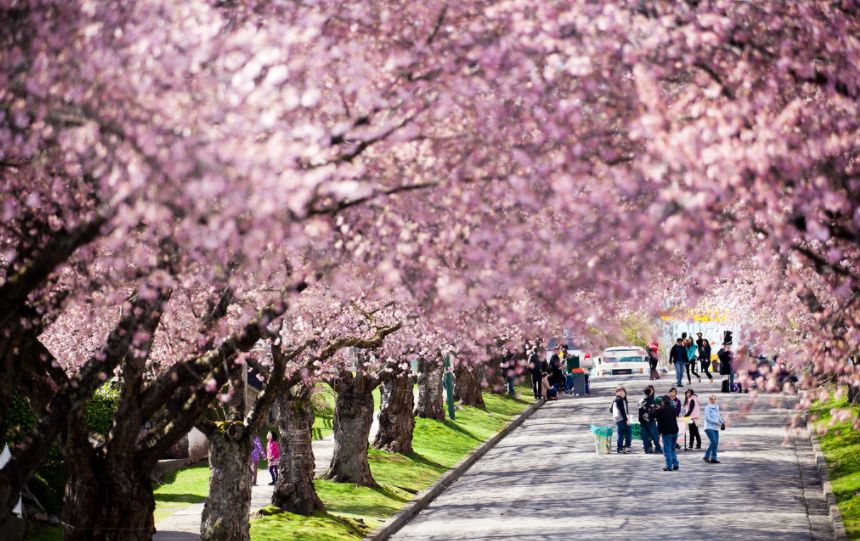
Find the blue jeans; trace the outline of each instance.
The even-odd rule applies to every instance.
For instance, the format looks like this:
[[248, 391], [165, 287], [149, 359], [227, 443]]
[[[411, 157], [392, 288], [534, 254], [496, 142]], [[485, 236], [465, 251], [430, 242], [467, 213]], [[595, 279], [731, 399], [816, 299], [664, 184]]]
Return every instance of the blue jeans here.
[[676, 362], [674, 363], [676, 374], [676, 386], [681, 386], [683, 377], [686, 363], [682, 362]]
[[618, 435], [617, 438], [617, 449], [619, 452], [625, 447], [629, 448], [631, 446], [632, 434], [632, 429], [629, 422], [616, 422]]
[[671, 469], [679, 466], [679, 463], [675, 447], [676, 446], [678, 434], [666, 434], [662, 435], [663, 450], [664, 458], [665, 456], [666, 467]]
[[715, 429], [706, 429], [705, 432], [707, 437], [709, 441], [709, 445], [707, 449], [705, 454], [705, 458], [712, 460], [717, 460], [717, 454], [719, 439], [719, 430]]
[[513, 376], [510, 376], [506, 378], [506, 382], [507, 390], [509, 396], [515, 396], [515, 380]]
[[662, 452], [659, 434], [658, 434], [656, 421], [651, 421], [647, 423], [641, 423], [640, 427], [641, 437], [643, 441], [645, 452], [652, 452], [652, 440], [656, 452]]

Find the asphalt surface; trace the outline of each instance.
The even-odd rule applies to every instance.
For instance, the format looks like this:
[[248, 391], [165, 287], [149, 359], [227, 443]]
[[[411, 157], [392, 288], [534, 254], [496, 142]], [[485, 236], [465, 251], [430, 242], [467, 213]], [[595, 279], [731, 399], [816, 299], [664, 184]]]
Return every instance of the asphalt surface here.
[[[806, 430], [786, 430], [795, 398], [781, 395], [720, 394], [719, 383], [692, 385], [705, 404], [707, 394], [716, 393], [728, 426], [721, 434], [719, 464], [707, 464], [702, 459], [705, 450], [679, 451], [680, 471], [663, 472], [663, 455], [644, 455], [641, 440], [632, 442], [635, 453], [627, 455], [597, 455], [589, 424], [613, 425], [609, 408], [617, 382], [625, 382], [632, 411], [648, 381], [644, 378], [618, 378], [593, 381], [591, 397], [564, 398], [548, 403], [495, 447], [428, 507], [391, 538], [398, 540], [555, 540], [562, 539], [629, 540], [830, 540], [832, 534]], [[663, 378], [656, 385], [658, 394], [667, 392], [672, 383]], [[702, 432], [703, 448], [708, 441]]]

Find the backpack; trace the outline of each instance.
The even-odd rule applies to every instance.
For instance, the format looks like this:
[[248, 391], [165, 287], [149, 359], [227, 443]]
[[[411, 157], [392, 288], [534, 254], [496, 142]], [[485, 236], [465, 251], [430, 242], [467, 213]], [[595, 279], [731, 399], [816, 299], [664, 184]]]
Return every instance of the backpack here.
[[649, 410], [646, 398], [644, 396], [638, 403], [639, 416], [642, 420], [646, 422], [650, 422], [650, 417], [651, 413]]

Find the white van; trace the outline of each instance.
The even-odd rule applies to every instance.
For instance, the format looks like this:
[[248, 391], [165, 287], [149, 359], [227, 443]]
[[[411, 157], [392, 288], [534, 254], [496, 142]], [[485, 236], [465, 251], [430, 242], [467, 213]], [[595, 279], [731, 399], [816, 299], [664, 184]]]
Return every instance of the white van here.
[[614, 347], [605, 349], [602, 355], [595, 364], [595, 372], [597, 376], [623, 375], [641, 375], [650, 373], [650, 367], [647, 353], [644, 348], [632, 346], [625, 346], [621, 347]]

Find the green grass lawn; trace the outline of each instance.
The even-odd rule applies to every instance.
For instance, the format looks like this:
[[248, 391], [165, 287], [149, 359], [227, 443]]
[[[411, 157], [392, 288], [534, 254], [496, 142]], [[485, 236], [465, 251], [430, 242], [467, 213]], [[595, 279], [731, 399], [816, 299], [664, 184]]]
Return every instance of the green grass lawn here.
[[[828, 402], [816, 402], [810, 409], [810, 417], [815, 419], [816, 426], [827, 427], [827, 433], [818, 437], [828, 465], [829, 477], [846, 529], [849, 539], [860, 540], [860, 431], [853, 429], [852, 422], [858, 415], [858, 405], [849, 406], [845, 397], [838, 399], [831, 398]], [[835, 408], [852, 410], [852, 419], [848, 421], [832, 423], [831, 410]]]
[[506, 425], [512, 418], [533, 402], [529, 392], [520, 390], [521, 400], [485, 394], [486, 411], [473, 408], [458, 409], [455, 420], [435, 421], [417, 418], [413, 442], [414, 454], [406, 455], [370, 450], [370, 464], [374, 477], [382, 488], [374, 489], [320, 480], [315, 481], [316, 490], [328, 509], [326, 514], [308, 517], [287, 513], [275, 513], [252, 521], [251, 536], [254, 541], [273, 541], [287, 538], [299, 540], [358, 540], [408, 503], [417, 492], [426, 488], [480, 444], [489, 439]]

